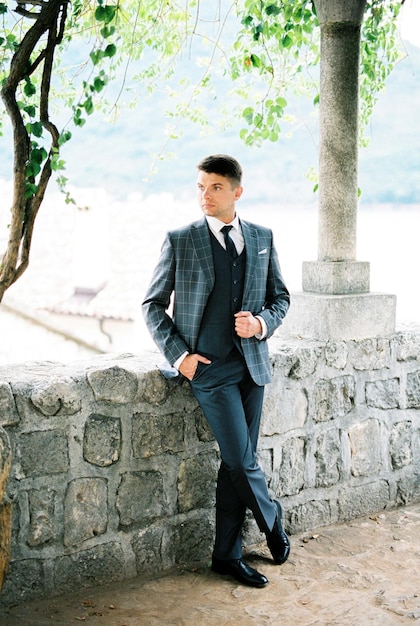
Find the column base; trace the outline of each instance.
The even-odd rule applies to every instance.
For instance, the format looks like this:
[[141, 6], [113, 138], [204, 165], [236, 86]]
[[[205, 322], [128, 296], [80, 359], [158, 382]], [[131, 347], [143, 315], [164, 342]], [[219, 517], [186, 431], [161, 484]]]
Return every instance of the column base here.
[[332, 262], [324, 261], [311, 261], [302, 263], [302, 287], [304, 292], [308, 292], [320, 294], [332, 294], [336, 295], [369, 293], [370, 287], [370, 266], [369, 262], [352, 261], [336, 261]]
[[310, 293], [291, 293], [291, 306], [282, 326], [278, 330], [276, 334], [280, 336], [300, 336], [304, 338], [326, 341], [331, 340], [360, 340], [366, 338], [391, 335], [395, 333], [396, 315], [396, 296], [391, 294], [369, 293], [342, 295], [329, 295]]

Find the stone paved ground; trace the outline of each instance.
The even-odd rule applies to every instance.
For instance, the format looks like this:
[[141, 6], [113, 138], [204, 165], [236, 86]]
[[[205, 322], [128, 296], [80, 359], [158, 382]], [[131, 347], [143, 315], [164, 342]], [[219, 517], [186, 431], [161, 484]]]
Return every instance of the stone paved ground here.
[[311, 533], [292, 537], [292, 553], [288, 562], [280, 567], [271, 564], [265, 544], [256, 546], [249, 556], [249, 561], [269, 578], [271, 584], [261, 590], [241, 586], [231, 579], [213, 574], [206, 564], [184, 568], [155, 580], [139, 579], [20, 606], [0, 609], [0, 626], [48, 626], [86, 624], [90, 626], [279, 626], [389, 626], [420, 623], [420, 503], [403, 508], [384, 512], [349, 523], [321, 528]]

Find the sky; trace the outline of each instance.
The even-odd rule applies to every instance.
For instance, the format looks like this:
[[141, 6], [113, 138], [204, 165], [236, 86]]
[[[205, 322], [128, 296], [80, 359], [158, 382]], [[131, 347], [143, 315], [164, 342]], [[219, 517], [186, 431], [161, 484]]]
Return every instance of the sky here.
[[413, 44], [420, 47], [420, 0], [405, 0], [404, 4], [401, 10], [401, 33], [403, 38], [409, 41]]

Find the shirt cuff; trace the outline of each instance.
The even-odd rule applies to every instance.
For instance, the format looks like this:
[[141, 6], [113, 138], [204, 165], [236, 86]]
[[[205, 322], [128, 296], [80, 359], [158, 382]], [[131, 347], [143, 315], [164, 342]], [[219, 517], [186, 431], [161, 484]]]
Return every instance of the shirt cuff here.
[[174, 362], [173, 367], [179, 371], [179, 368], [183, 361], [185, 357], [189, 354], [188, 351], [186, 351]]
[[262, 332], [255, 335], [256, 339], [262, 340], [266, 338], [268, 333], [268, 330], [267, 325], [265, 321], [261, 316], [258, 315], [254, 316], [260, 321], [262, 328]]

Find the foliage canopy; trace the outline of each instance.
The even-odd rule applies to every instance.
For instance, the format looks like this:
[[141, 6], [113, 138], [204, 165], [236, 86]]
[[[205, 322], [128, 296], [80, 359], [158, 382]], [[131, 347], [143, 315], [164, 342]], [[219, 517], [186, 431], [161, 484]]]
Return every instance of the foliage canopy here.
[[[15, 282], [27, 267], [34, 223], [52, 173], [56, 171], [59, 184], [65, 189], [64, 165], [59, 147], [71, 139], [74, 127], [82, 128], [91, 114], [106, 103], [106, 87], [116, 76], [121, 80], [120, 97], [126, 89], [125, 79], [130, 75], [137, 86], [136, 93], [131, 92], [132, 101], [142, 93], [162, 88], [175, 99], [170, 115], [208, 124], [204, 100], [210, 96], [220, 101], [222, 112], [229, 93], [229, 111], [243, 120], [241, 139], [250, 146], [267, 140], [275, 142], [279, 137], [291, 93], [306, 94], [317, 104], [319, 96], [315, 69], [320, 59], [318, 21], [312, 0], [233, 0], [229, 3], [171, 0], [76, 0], [71, 4], [66, 0], [16, 0], [0, 1], [0, 86], [5, 109], [0, 112], [0, 131], [7, 112], [13, 128], [14, 172], [14, 193], [8, 245], [0, 266], [0, 300], [8, 287]], [[362, 129], [370, 116], [378, 93], [399, 57], [396, 18], [402, 1], [368, 0], [362, 29], [360, 94]], [[184, 56], [195, 59], [196, 70], [188, 75], [176, 73]], [[60, 127], [51, 121], [51, 109], [56, 118], [63, 118], [63, 110], [69, 113]], [[112, 104], [118, 110], [120, 96]]]

